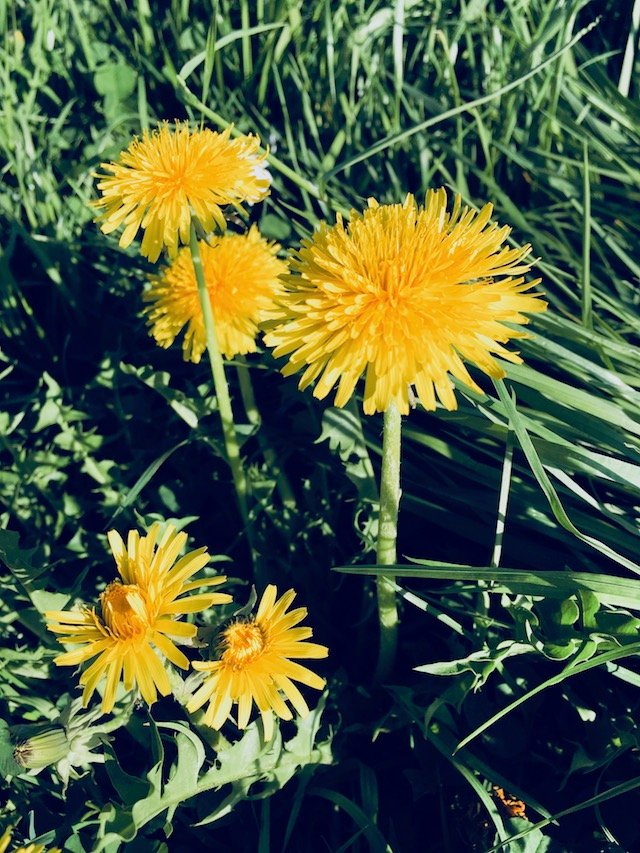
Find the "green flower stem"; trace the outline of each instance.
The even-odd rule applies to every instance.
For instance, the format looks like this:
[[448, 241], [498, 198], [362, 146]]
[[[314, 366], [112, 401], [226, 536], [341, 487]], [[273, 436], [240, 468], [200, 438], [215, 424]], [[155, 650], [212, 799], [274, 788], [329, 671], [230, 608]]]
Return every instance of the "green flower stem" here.
[[237, 372], [241, 394], [247, 418], [250, 424], [258, 428], [257, 436], [265, 461], [276, 478], [276, 485], [284, 506], [295, 507], [296, 503], [295, 495], [285, 472], [278, 462], [277, 456], [259, 429], [261, 422], [261, 417], [255, 398], [249, 368], [245, 363], [238, 363]]
[[245, 528], [248, 534], [248, 486], [242, 464], [227, 381], [224, 369], [223, 359], [218, 346], [215, 330], [213, 313], [205, 278], [196, 232], [195, 224], [192, 219], [190, 231], [190, 248], [198, 289], [198, 293], [202, 310], [206, 337], [207, 348], [222, 427], [227, 459], [231, 471], [240, 512]]
[[240, 391], [244, 407], [248, 422], [253, 426], [259, 426], [261, 422], [261, 417], [256, 402], [248, 365], [243, 361], [238, 361], [236, 367]]
[[[401, 493], [400, 482], [401, 416], [396, 404], [391, 404], [384, 413], [383, 448], [380, 493], [378, 533], [376, 552], [377, 564], [383, 566], [396, 564], [397, 519]], [[390, 574], [377, 577], [377, 595], [380, 630], [380, 646], [374, 679], [378, 682], [385, 680], [389, 675], [394, 664], [397, 644], [398, 615], [395, 588], [395, 577]]]

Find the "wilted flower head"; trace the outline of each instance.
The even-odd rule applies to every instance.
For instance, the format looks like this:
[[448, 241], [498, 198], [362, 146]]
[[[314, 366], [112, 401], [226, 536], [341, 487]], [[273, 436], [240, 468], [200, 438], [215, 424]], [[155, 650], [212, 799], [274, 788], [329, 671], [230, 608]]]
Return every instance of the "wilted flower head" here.
[[226, 226], [221, 206], [258, 202], [268, 194], [271, 178], [264, 165], [266, 153], [260, 151], [257, 137], [245, 135], [230, 139], [231, 127], [221, 133], [205, 129], [190, 129], [187, 123], [176, 122], [173, 128], [166, 121], [152, 132], [144, 131], [142, 138], [135, 138], [115, 162], [101, 164], [107, 175], [97, 175], [101, 198], [93, 203], [101, 212], [97, 218], [104, 233], [110, 233], [124, 224], [124, 229], [119, 242], [124, 249], [129, 246], [141, 228], [145, 231], [140, 251], [154, 263], [165, 245], [171, 257], [176, 255], [179, 241], [188, 244], [191, 219], [194, 214], [206, 231]]
[[304, 369], [299, 385], [302, 390], [316, 380], [314, 395], [322, 400], [337, 383], [336, 406], [344, 406], [354, 392], [358, 379], [365, 373], [364, 413], [384, 411], [394, 402], [404, 415], [409, 411], [409, 386], [414, 386], [421, 404], [434, 410], [437, 398], [450, 411], [457, 406], [450, 375], [479, 392], [463, 362], [470, 362], [495, 379], [505, 375], [494, 355], [519, 363], [519, 356], [502, 345], [511, 339], [527, 335], [511, 326], [529, 322], [523, 314], [544, 311], [546, 304], [537, 293], [527, 293], [540, 279], [526, 283], [522, 275], [531, 269], [530, 246], [512, 249], [503, 246], [511, 228], [490, 224], [492, 206], [488, 203], [478, 212], [462, 207], [458, 196], [448, 214], [446, 190], [428, 191], [424, 208], [409, 194], [403, 204], [380, 205], [372, 198], [363, 214], [353, 211], [347, 226], [339, 214], [335, 226], [323, 224], [292, 258], [279, 320], [264, 339], [277, 356], [290, 356], [282, 372], [287, 376]]
[[179, 597], [198, 588], [219, 585], [227, 579], [222, 576], [190, 581], [191, 577], [203, 568], [210, 559], [204, 547], [178, 558], [188, 536], [168, 524], [159, 541], [160, 525], [156, 522], [143, 538], [137, 531], [130, 531], [126, 547], [117, 531], [110, 531], [108, 537], [120, 577], [109, 584], [101, 595], [99, 613], [93, 607], [75, 611], [47, 612], [48, 629], [60, 635], [60, 642], [80, 646], [75, 650], [66, 652], [53, 659], [57, 665], [77, 665], [93, 657], [98, 657], [82, 674], [79, 684], [84, 685], [83, 702], [85, 706], [102, 678], [106, 676], [102, 707], [104, 713], [113, 710], [118, 685], [122, 677], [126, 691], [137, 685], [145, 701], [151, 705], [158, 695], [169, 695], [171, 688], [165, 668], [154, 648], [175, 665], [184, 669], [188, 667], [188, 659], [176, 646], [171, 638], [190, 639], [198, 632], [195, 625], [176, 620], [180, 615], [202, 611], [215, 604], [227, 603], [232, 599], [228, 594], [207, 592]]
[[241, 730], [247, 726], [254, 701], [263, 719], [265, 739], [270, 740], [273, 734], [274, 713], [282, 719], [291, 720], [293, 715], [285, 700], [289, 701], [301, 717], [310, 713], [307, 704], [293, 680], [316, 689], [323, 689], [325, 681], [310, 670], [290, 659], [318, 659], [328, 656], [328, 649], [322, 645], [306, 642], [312, 635], [312, 628], [296, 627], [307, 615], [306, 607], [286, 612], [297, 594], [290, 589], [277, 600], [277, 588], [271, 584], [265, 590], [255, 617], [236, 620], [223, 631], [219, 659], [211, 662], [194, 662], [193, 667], [205, 673], [204, 683], [194, 695], [186, 707], [192, 713], [209, 701], [203, 722], [218, 730], [230, 715], [234, 703], [238, 704], [237, 725]]
[[[257, 350], [255, 341], [259, 324], [273, 314], [275, 297], [283, 290], [279, 277], [286, 269], [286, 264], [275, 256], [280, 247], [263, 239], [256, 227], [252, 227], [246, 234], [227, 234], [199, 244], [206, 282], [213, 313], [217, 342], [222, 354], [228, 358]], [[206, 347], [206, 336], [191, 252], [186, 248], [179, 251], [175, 260], [159, 274], [150, 278], [150, 286], [143, 298], [149, 305], [145, 310], [153, 336], [159, 345], [166, 348], [171, 345], [182, 328], [187, 326], [182, 347], [185, 360], [198, 363]]]

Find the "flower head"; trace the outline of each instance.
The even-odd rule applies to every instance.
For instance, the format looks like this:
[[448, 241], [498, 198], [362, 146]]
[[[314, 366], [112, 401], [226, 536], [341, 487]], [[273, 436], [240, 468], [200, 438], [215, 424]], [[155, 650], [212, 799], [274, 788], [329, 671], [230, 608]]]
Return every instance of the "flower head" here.
[[447, 410], [457, 408], [450, 374], [474, 390], [480, 390], [462, 362], [471, 362], [495, 379], [505, 373], [493, 354], [515, 363], [522, 359], [501, 345], [526, 333], [511, 326], [529, 322], [523, 313], [540, 312], [547, 306], [536, 293], [527, 293], [540, 279], [527, 283], [521, 275], [531, 269], [530, 246], [511, 249], [502, 246], [511, 229], [489, 223], [493, 209], [489, 203], [478, 212], [462, 207], [457, 197], [452, 212], [448, 213], [446, 190], [428, 191], [424, 208], [409, 194], [403, 204], [379, 205], [373, 198], [362, 215], [353, 211], [347, 227], [339, 214], [333, 227], [324, 223], [291, 260], [280, 316], [265, 340], [277, 356], [290, 356], [283, 372], [286, 376], [305, 368], [299, 383], [301, 390], [317, 379], [314, 395], [322, 400], [338, 382], [335, 406], [342, 407], [349, 400], [361, 375], [365, 372], [364, 413], [386, 410], [394, 402], [404, 415], [409, 411], [409, 387], [413, 385], [424, 408], [435, 409], [437, 396]]
[[310, 711], [294, 680], [317, 689], [323, 689], [324, 680], [292, 659], [318, 659], [328, 656], [328, 650], [325, 646], [305, 641], [312, 636], [312, 629], [304, 627], [294, 627], [308, 615], [305, 607], [286, 612], [295, 597], [295, 590], [288, 590], [278, 601], [276, 587], [270, 584], [265, 590], [255, 617], [234, 621], [223, 631], [219, 659], [211, 662], [194, 662], [193, 667], [205, 673], [204, 682], [188, 703], [187, 709], [191, 713], [210, 701], [204, 716], [204, 723], [218, 730], [228, 717], [235, 702], [238, 706], [237, 725], [243, 730], [248, 723], [253, 703], [257, 706], [262, 717], [266, 741], [273, 735], [273, 712], [282, 719], [289, 720], [293, 715], [285, 700], [289, 700], [299, 715], [305, 717]]
[[189, 581], [210, 559], [204, 547], [177, 559], [188, 537], [168, 524], [159, 541], [160, 525], [156, 522], [142, 538], [137, 531], [130, 531], [126, 547], [117, 531], [109, 531], [108, 537], [120, 577], [109, 584], [100, 596], [100, 609], [86, 608], [80, 611], [51, 611], [46, 613], [49, 630], [59, 634], [60, 642], [80, 646], [53, 659], [58, 666], [79, 664], [96, 657], [79, 679], [84, 687], [83, 700], [85, 707], [98, 684], [106, 674], [102, 708], [105, 713], [112, 710], [121, 676], [128, 691], [136, 684], [145, 701], [151, 705], [159, 694], [170, 694], [170, 684], [164, 666], [154, 648], [175, 665], [186, 670], [189, 661], [170, 638], [188, 639], [197, 633], [195, 625], [176, 620], [182, 614], [200, 612], [215, 604], [227, 603], [232, 599], [228, 594], [207, 592], [179, 597], [198, 588], [219, 585], [227, 579], [223, 576]]
[[[11, 849], [11, 853], [46, 853], [47, 848], [42, 844], [29, 843], [25, 846], [20, 845]], [[5, 853], [8, 849], [12, 839], [12, 828], [8, 827], [4, 832], [0, 838], [0, 853]], [[49, 848], [49, 853], [60, 853], [60, 849], [56, 847], [57, 848]]]
[[141, 248], [142, 254], [152, 262], [156, 261], [164, 244], [172, 257], [176, 254], [179, 240], [188, 244], [192, 214], [196, 216], [207, 232], [217, 225], [224, 229], [225, 220], [220, 206], [231, 204], [239, 208], [245, 202], [254, 203], [263, 199], [269, 191], [270, 176], [264, 166], [266, 153], [260, 153], [258, 137], [243, 135], [231, 140], [231, 127], [221, 133], [205, 129], [191, 130], [187, 123], [176, 122], [174, 128], [165, 122], [152, 132], [145, 131], [141, 139], [136, 137], [121, 154], [118, 162], [102, 163], [102, 168], [109, 174], [97, 175], [101, 198], [92, 204], [101, 211], [97, 218], [104, 233], [110, 233], [121, 226], [125, 226], [119, 242], [124, 249], [131, 244], [140, 228], [145, 231]]
[[[262, 238], [254, 225], [246, 234], [227, 234], [199, 244], [212, 309], [219, 348], [227, 358], [255, 351], [258, 325], [273, 314], [276, 296], [283, 290], [278, 277], [287, 270], [285, 263], [276, 257], [279, 246]], [[145, 310], [153, 337], [161, 347], [169, 347], [184, 326], [183, 354], [185, 359], [198, 363], [206, 347], [206, 336], [191, 253], [188, 248], [180, 250], [175, 260], [159, 274], [150, 278], [150, 286], [143, 297], [149, 305]]]

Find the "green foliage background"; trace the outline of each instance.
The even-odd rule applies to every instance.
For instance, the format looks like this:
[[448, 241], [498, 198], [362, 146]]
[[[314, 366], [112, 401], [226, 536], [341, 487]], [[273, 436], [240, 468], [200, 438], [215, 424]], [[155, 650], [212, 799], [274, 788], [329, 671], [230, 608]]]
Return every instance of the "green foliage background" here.
[[[240, 532], [208, 372], [154, 346], [139, 313], [147, 268], [134, 247], [124, 253], [92, 224], [93, 172], [156, 120], [182, 118], [258, 133], [272, 153], [273, 193], [249, 214], [266, 236], [292, 247], [322, 219], [364, 204], [369, 195], [388, 203], [443, 183], [477, 206], [491, 199], [499, 221], [514, 225], [514, 243], [532, 242], [550, 307], [521, 346], [524, 359], [497, 388], [479, 376], [485, 396], [460, 392], [457, 413], [413, 411], [405, 421], [400, 528], [401, 647], [391, 684], [374, 689], [370, 682], [377, 640], [371, 580], [382, 419], [321, 404], [282, 377], [268, 352], [249, 359], [263, 424], [244, 430], [243, 450], [259, 505], [252, 524], [261, 555], [259, 580], [297, 589], [319, 640], [332, 650], [322, 670], [330, 684], [315, 713], [264, 748], [253, 726], [238, 742], [231, 728], [218, 738], [190, 724], [178, 700], [127, 711], [105, 749], [107, 759], [64, 786], [55, 770], [11, 776], [3, 789], [3, 821], [18, 824], [15, 837], [36, 838], [67, 850], [396, 850], [630, 850], [638, 848], [638, 670], [640, 435], [638, 316], [640, 161], [637, 2], [529, 0], [371, 0], [221, 0], [216, 1], [1, 0], [0, 107], [0, 327], [0, 483], [2, 582], [1, 708], [6, 725], [52, 720], [76, 694], [75, 681], [51, 665], [55, 645], [40, 614], [78, 598], [91, 602], [114, 573], [104, 534], [171, 518], [229, 564], [236, 600], [246, 600], [253, 580], [247, 546]], [[528, 820], [510, 816], [491, 793], [498, 784], [526, 803]], [[279, 471], [265, 463], [265, 448], [274, 451]], [[503, 709], [501, 718], [478, 734], [475, 730]], [[282, 470], [293, 494], [282, 493]]]

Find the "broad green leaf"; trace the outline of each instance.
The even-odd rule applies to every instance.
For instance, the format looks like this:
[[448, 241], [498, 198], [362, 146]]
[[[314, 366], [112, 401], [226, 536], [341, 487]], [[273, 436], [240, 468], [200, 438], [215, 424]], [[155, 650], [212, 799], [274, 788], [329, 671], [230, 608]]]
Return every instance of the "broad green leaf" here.
[[137, 367], [123, 362], [119, 365], [123, 373], [134, 377], [148, 387], [153, 389], [165, 399], [174, 411], [187, 425], [193, 429], [197, 427], [199, 420], [203, 413], [202, 405], [188, 397], [182, 392], [172, 387], [170, 383], [171, 379], [170, 374], [154, 370], [148, 367]]
[[[33, 583], [47, 571], [47, 567], [42, 557], [38, 556], [38, 548], [23, 549], [19, 545], [19, 534], [10, 530], [0, 530], [0, 558], [11, 572], [18, 582], [26, 589], [33, 589]], [[34, 557], [38, 557], [36, 564], [34, 564]]]
[[325, 410], [322, 419], [322, 432], [317, 442], [328, 440], [332, 451], [337, 452], [344, 465], [346, 474], [356, 487], [361, 498], [374, 501], [378, 501], [378, 493], [374, 474], [368, 451], [365, 444], [360, 417], [355, 407], [342, 409], [330, 407]]
[[24, 768], [16, 762], [13, 756], [14, 746], [12, 742], [8, 724], [5, 720], [0, 719], [0, 776], [4, 777], [17, 775], [23, 772]]
[[94, 74], [94, 84], [97, 92], [109, 100], [115, 102], [122, 102], [132, 95], [135, 89], [136, 81], [136, 72], [124, 62], [119, 62], [106, 64], [97, 69]]
[[284, 744], [277, 728], [273, 739], [269, 744], [262, 741], [260, 725], [252, 723], [236, 743], [228, 744], [219, 735], [215, 764], [200, 774], [205, 758], [205, 747], [199, 736], [183, 723], [159, 723], [157, 728], [174, 733], [174, 741], [177, 757], [163, 783], [162, 755], [143, 781], [132, 782], [116, 763], [109, 771], [119, 792], [127, 796], [124, 807], [104, 811], [100, 851], [119, 839], [131, 841], [141, 828], [160, 815], [167, 813], [170, 819], [175, 809], [197, 794], [230, 785], [232, 789], [215, 811], [200, 821], [201, 825], [217, 820], [229, 811], [235, 803], [249, 796], [252, 785], [263, 782], [263, 795], [281, 788], [301, 767], [332, 762], [331, 751], [328, 744], [315, 745], [315, 741], [324, 704], [320, 702], [317, 708], [303, 721], [297, 721], [298, 734]]

